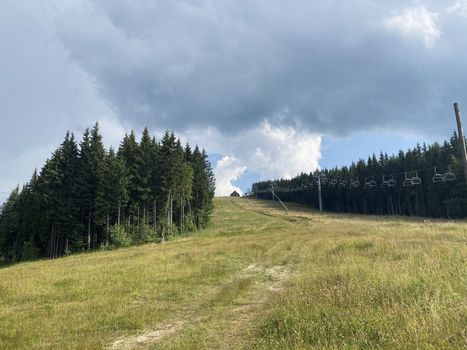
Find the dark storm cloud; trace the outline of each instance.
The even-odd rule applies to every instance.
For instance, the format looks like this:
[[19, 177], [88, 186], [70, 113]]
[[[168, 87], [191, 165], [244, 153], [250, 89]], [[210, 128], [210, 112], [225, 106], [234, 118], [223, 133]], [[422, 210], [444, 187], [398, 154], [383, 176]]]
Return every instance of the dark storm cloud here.
[[452, 1], [408, 3], [404, 1], [381, 2], [369, 0], [356, 1], [311, 1], [299, 0], [290, 2], [258, 0], [174, 1], [93, 1], [56, 18], [57, 31], [72, 58], [95, 78], [101, 92], [116, 108], [120, 117], [136, 120], [140, 123], [178, 129], [213, 126], [225, 132], [253, 127], [266, 118], [276, 124], [299, 125], [315, 132], [341, 134], [363, 129], [387, 128], [416, 130], [416, 132], [435, 133], [439, 131], [440, 121], [451, 117], [451, 102], [462, 99], [461, 92], [467, 89], [467, 51], [462, 33], [467, 33], [467, 20], [461, 3]]
[[[457, 101], [466, 106], [467, 76], [467, 0], [410, 1], [348, 0], [194, 0], [188, 1], [138, 0], [2, 0], [0, 6], [0, 195], [19, 183], [26, 181], [35, 167], [39, 167], [61, 141], [65, 130], [70, 129], [79, 135], [84, 128], [99, 120], [107, 143], [116, 146], [124, 133], [131, 127], [139, 130], [146, 125], [155, 130], [172, 129], [203, 145], [213, 145], [208, 151], [230, 156], [232, 167], [252, 169], [259, 164], [257, 171], [267, 176], [284, 176], [268, 165], [271, 159], [279, 157], [285, 164], [282, 168], [308, 172], [319, 161], [320, 135], [352, 135], [356, 131], [396, 132], [444, 138], [453, 129], [452, 102]], [[302, 144], [298, 153], [289, 144]], [[269, 141], [280, 146], [274, 148]]]

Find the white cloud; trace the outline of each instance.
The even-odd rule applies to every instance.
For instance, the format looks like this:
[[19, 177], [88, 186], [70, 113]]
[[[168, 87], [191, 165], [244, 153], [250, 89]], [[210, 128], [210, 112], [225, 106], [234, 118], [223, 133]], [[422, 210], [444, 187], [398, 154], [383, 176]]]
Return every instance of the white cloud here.
[[282, 126], [274, 127], [265, 120], [260, 126], [246, 133], [245, 137], [248, 141], [247, 145], [255, 147], [249, 148], [245, 148], [245, 143], [241, 142], [237, 149], [242, 154], [248, 159], [247, 164], [248, 168], [261, 174], [263, 178], [279, 177], [288, 178], [292, 177], [301, 172], [309, 172], [319, 167], [321, 137], [315, 134], [299, 130], [290, 126]]
[[216, 182], [216, 195], [228, 195], [235, 189], [239, 189], [232, 184], [246, 171], [258, 174], [262, 179], [285, 178], [290, 178], [302, 172], [311, 172], [319, 167], [321, 136], [310, 132], [289, 126], [274, 126], [265, 120], [259, 126], [243, 132], [240, 136], [228, 136], [212, 128], [205, 130], [191, 130], [184, 137], [192, 142], [201, 144], [210, 152], [217, 152], [226, 156], [218, 162], [215, 168]]
[[441, 35], [441, 30], [438, 21], [439, 13], [432, 12], [422, 5], [414, 7], [410, 7], [401, 12], [394, 13], [391, 17], [384, 19], [383, 23], [386, 28], [390, 30], [394, 30], [407, 37], [412, 38], [421, 38], [426, 48], [432, 48], [435, 42]]
[[451, 3], [451, 4], [444, 8], [443, 13], [448, 14], [452, 14], [450, 13], [465, 15], [467, 14], [467, 0], [464, 0], [460, 1], [455, 1]]
[[240, 161], [233, 157], [225, 156], [220, 160], [218, 161], [215, 167], [214, 171], [216, 179], [216, 196], [226, 196], [230, 195], [233, 191], [237, 191], [240, 195], [242, 193], [241, 189], [233, 184], [245, 171], [246, 167], [242, 165]]

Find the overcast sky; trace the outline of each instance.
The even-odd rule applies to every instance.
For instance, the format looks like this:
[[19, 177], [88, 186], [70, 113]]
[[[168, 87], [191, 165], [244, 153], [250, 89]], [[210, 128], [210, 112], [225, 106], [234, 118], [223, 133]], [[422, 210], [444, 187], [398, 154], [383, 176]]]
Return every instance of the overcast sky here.
[[420, 142], [447, 139], [455, 127], [452, 109], [453, 101], [467, 107], [467, 1], [305, 0], [281, 1], [277, 0], [27, 0], [1, 0], [0, 9], [0, 201], [17, 183], [24, 183], [60, 143], [68, 128], [79, 136], [86, 127], [100, 121], [106, 144], [117, 146], [124, 133], [133, 128], [139, 132], [146, 125], [156, 134], [170, 128], [185, 140], [206, 147], [216, 169], [218, 194], [227, 194], [238, 186], [243, 191], [254, 179], [293, 176], [302, 171], [309, 172], [319, 166], [344, 165], [381, 149], [392, 153]]

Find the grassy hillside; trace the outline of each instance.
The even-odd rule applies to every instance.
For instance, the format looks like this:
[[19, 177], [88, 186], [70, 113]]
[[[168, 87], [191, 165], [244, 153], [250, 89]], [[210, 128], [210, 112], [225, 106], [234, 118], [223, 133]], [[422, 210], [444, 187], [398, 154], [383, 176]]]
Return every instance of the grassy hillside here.
[[297, 206], [287, 215], [272, 203], [225, 198], [217, 199], [212, 229], [160, 245], [154, 244], [115, 251], [79, 255], [51, 261], [25, 263], [0, 270], [0, 349], [130, 349], [134, 348], [167, 349], [239, 348], [252, 349], [371, 349], [379, 348], [424, 349], [460, 349], [466, 346], [467, 298], [467, 224], [463, 222], [427, 222], [416, 220], [320, 214]]

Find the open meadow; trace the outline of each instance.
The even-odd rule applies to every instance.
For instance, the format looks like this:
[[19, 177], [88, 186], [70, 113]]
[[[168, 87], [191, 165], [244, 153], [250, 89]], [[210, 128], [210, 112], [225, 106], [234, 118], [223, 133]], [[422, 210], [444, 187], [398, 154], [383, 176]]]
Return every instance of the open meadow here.
[[209, 229], [160, 244], [151, 244], [117, 250], [75, 255], [59, 259], [24, 263], [0, 269], [0, 349], [305, 349], [461, 349], [466, 347], [467, 305], [467, 223], [463, 221], [428, 221], [395, 217], [373, 217], [320, 213], [291, 203], [288, 216], [276, 203], [238, 198], [216, 198], [214, 215]]

